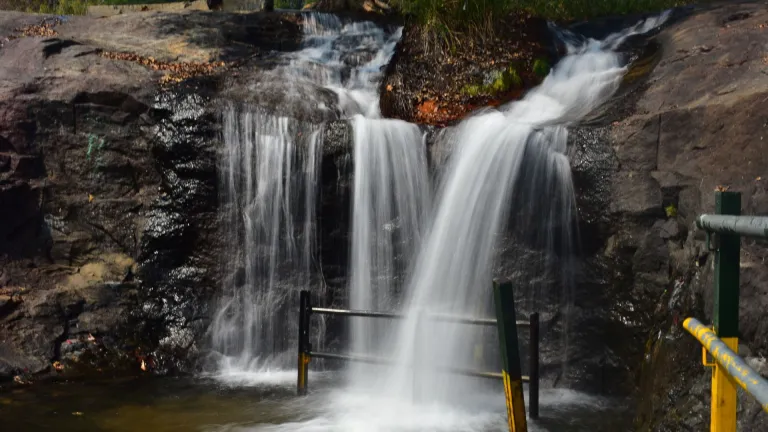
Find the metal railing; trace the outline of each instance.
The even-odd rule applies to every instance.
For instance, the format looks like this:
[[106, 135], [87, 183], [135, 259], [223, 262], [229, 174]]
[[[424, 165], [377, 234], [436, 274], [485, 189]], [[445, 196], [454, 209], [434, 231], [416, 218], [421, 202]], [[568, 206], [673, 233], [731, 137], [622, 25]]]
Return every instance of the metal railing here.
[[[726, 343], [716, 336], [714, 331], [694, 318], [687, 318], [682, 325], [701, 343], [705, 351], [712, 355], [720, 367], [724, 368], [733, 381], [758, 401], [766, 412], [768, 412], [768, 382], [746, 363], [737, 353], [730, 349]], [[715, 366], [703, 356], [702, 362], [708, 366]]]
[[[470, 317], [431, 313], [425, 313], [422, 318], [435, 322], [444, 322], [483, 326], [491, 326], [499, 328], [503, 367], [502, 372], [482, 371], [437, 365], [432, 368], [434, 372], [489, 379], [502, 380], [504, 383], [510, 421], [510, 431], [526, 432], [524, 401], [522, 397], [522, 384], [517, 390], [515, 383], [529, 382], [529, 416], [533, 419], [539, 418], [539, 391], [540, 387], [539, 354], [539, 313], [532, 313], [527, 321], [517, 321], [515, 317], [511, 286], [494, 284], [498, 319]], [[310, 320], [312, 315], [327, 315], [347, 317], [360, 317], [397, 320], [405, 319], [407, 315], [400, 313], [337, 309], [312, 307], [309, 290], [300, 292], [298, 367], [297, 391], [301, 395], [306, 394], [308, 386], [308, 365], [311, 358], [319, 358], [382, 365], [395, 365], [399, 363], [389, 359], [362, 355], [343, 354], [313, 351], [309, 339]], [[505, 330], [512, 322], [514, 327], [527, 327], [529, 331], [529, 376], [524, 376], [520, 373], [519, 350], [517, 344], [517, 331], [509, 332]], [[522, 420], [519, 413], [522, 408]], [[514, 415], [513, 410], [519, 414]]]
[[[716, 215], [700, 215], [696, 221], [697, 227], [707, 232], [707, 248], [715, 252], [715, 272], [713, 328], [709, 328], [693, 318], [687, 318], [682, 325], [702, 344], [702, 363], [712, 368], [711, 411], [711, 432], [736, 432], [737, 385], [758, 400], [764, 411], [768, 412], [768, 382], [749, 366], [738, 355], [739, 280], [741, 237], [768, 238], [768, 217], [740, 216], [741, 206], [741, 193], [717, 191], [715, 195]], [[713, 357], [715, 362], [707, 362], [707, 352]]]

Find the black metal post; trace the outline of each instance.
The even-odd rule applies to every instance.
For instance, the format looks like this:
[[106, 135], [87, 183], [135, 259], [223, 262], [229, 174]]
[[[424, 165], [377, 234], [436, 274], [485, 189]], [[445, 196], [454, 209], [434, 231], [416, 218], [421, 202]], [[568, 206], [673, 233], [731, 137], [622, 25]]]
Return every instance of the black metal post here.
[[539, 337], [539, 313], [535, 312], [529, 317], [530, 321], [529, 334], [530, 334], [529, 349], [529, 415], [531, 419], [539, 419], [539, 392], [540, 388], [539, 384], [540, 380]]
[[298, 342], [298, 366], [297, 389], [298, 395], [306, 395], [308, 384], [308, 370], [310, 359], [310, 355], [311, 347], [309, 339], [309, 330], [311, 307], [310, 291], [305, 290], [300, 291], [299, 325]]

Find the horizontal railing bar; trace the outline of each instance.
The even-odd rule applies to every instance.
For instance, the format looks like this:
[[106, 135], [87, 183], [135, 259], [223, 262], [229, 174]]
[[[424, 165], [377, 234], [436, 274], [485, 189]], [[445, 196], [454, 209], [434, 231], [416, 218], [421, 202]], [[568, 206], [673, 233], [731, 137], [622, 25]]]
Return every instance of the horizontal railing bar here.
[[[400, 313], [382, 312], [358, 310], [335, 309], [312, 307], [310, 312], [318, 314], [357, 317], [382, 318], [391, 319], [404, 319], [407, 315]], [[481, 318], [465, 317], [443, 314], [425, 314], [430, 319], [441, 322], [450, 322], [475, 325], [492, 326], [498, 325], [496, 319], [490, 318]], [[516, 321], [517, 326], [523, 327], [530, 325], [529, 321], [522, 321]]]
[[310, 312], [325, 315], [335, 315], [359, 317], [381, 318], [396, 319], [403, 319], [405, 315], [395, 313], [368, 311], [345, 310], [341, 309], [333, 309], [312, 307]]
[[736, 234], [751, 237], [768, 238], [768, 217], [752, 216], [744, 216], [722, 215], [702, 214], [697, 218], [696, 223], [699, 228], [708, 231], [723, 234]]
[[[450, 322], [466, 324], [489, 326], [497, 326], [497, 320], [493, 318], [476, 318], [456, 316], [447, 315], [439, 314], [428, 314], [428, 318], [441, 322]], [[517, 324], [520, 325], [527, 325], [530, 324], [526, 321], [518, 321]]]
[[761, 405], [764, 411], [768, 412], [768, 382], [733, 351], [710, 329], [694, 318], [687, 318], [683, 324], [687, 331], [692, 334], [715, 359], [717, 362], [738, 385], [757, 400]]
[[[310, 357], [357, 362], [370, 364], [385, 365], [394, 365], [397, 363], [391, 360], [376, 357], [344, 354], [339, 354], [320, 352], [309, 352]], [[434, 371], [445, 373], [467, 376], [502, 380], [502, 374], [498, 372], [477, 371], [468, 369], [448, 367], [436, 367]], [[529, 382], [529, 377], [524, 375], [521, 379], [525, 382]]]

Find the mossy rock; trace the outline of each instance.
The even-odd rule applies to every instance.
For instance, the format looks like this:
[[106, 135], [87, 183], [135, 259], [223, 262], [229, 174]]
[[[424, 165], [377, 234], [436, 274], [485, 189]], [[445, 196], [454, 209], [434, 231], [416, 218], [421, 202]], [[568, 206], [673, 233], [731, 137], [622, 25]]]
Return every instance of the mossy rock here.
[[546, 77], [549, 73], [551, 69], [551, 66], [548, 60], [544, 58], [537, 58], [534, 62], [532, 68], [532, 72], [538, 77], [542, 79]]
[[488, 80], [482, 84], [468, 84], [462, 87], [461, 93], [471, 97], [483, 95], [487, 96], [491, 96], [519, 88], [523, 87], [523, 81], [515, 66], [510, 66], [505, 69], [492, 72]]

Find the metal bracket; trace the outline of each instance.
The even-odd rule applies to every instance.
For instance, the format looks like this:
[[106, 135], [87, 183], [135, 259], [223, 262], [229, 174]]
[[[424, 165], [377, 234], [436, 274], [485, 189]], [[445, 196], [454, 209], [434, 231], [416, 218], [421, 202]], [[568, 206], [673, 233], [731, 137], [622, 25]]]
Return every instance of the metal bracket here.
[[716, 362], [714, 360], [708, 353], [706, 349], [707, 348], [702, 347], [702, 364], [706, 367], [712, 367], [716, 366]]
[[716, 251], [718, 249], [719, 245], [719, 236], [715, 233], [707, 231], [706, 234], [706, 247], [707, 251], [712, 252]]

